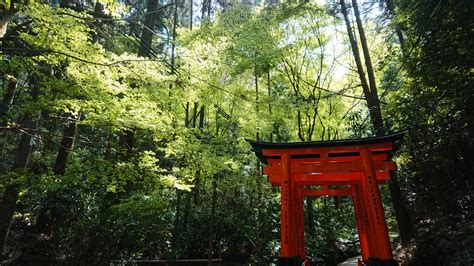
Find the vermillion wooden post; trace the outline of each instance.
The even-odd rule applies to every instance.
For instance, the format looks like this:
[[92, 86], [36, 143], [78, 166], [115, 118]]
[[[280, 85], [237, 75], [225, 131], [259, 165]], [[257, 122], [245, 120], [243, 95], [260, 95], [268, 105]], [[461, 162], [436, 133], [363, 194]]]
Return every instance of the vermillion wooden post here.
[[290, 181], [289, 164], [288, 153], [281, 154], [281, 165], [282, 169], [281, 174], [281, 232], [281, 244], [280, 257], [288, 257], [290, 253], [291, 240], [289, 234], [291, 224], [290, 219], [290, 192], [291, 194], [290, 185]]
[[387, 226], [385, 220], [384, 212], [377, 181], [376, 178], [376, 173], [373, 161], [372, 161], [370, 152], [368, 148], [366, 147], [360, 150], [360, 154], [362, 163], [365, 173], [362, 177], [361, 187], [362, 189], [362, 196], [366, 197], [368, 205], [365, 208], [369, 214], [369, 223], [370, 229], [375, 237], [374, 241], [377, 249], [374, 257], [381, 260], [392, 260], [393, 256], [389, 239]]
[[290, 236], [290, 232], [293, 227], [292, 225], [291, 208], [292, 210], [291, 201], [291, 183], [290, 178], [291, 174], [290, 171], [289, 156], [286, 152], [281, 155], [281, 169], [282, 167], [281, 176], [281, 239], [281, 244], [280, 257], [285, 258], [289, 258], [294, 256], [293, 247], [293, 236]]
[[297, 234], [298, 238], [297, 249], [298, 247], [297, 256], [300, 258], [306, 258], [306, 251], [304, 233], [304, 211], [303, 207], [304, 205], [303, 201], [302, 186], [297, 186], [297, 196], [296, 194], [297, 202], [297, 218], [298, 216], [297, 225]]
[[354, 184], [351, 185], [352, 193], [352, 199], [355, 213], [358, 232], [361, 251], [362, 259], [366, 262], [370, 256], [369, 240], [368, 236], [367, 219], [366, 213], [360, 198], [360, 190], [359, 185]]
[[[281, 234], [280, 241], [281, 247], [278, 265], [293, 266], [301, 266], [304, 261], [307, 266], [304, 230], [303, 196], [352, 196], [360, 242], [363, 261], [358, 264], [391, 266], [398, 265], [393, 258], [379, 190], [378, 184], [389, 179], [391, 171], [396, 169], [395, 164], [390, 161], [390, 154], [401, 141], [405, 132], [392, 135], [365, 139], [292, 143], [271, 143], [250, 141], [256, 154], [266, 165], [263, 170], [272, 184], [281, 187]], [[320, 186], [322, 189], [305, 189], [305, 186]], [[338, 188], [330, 187], [335, 184]]]

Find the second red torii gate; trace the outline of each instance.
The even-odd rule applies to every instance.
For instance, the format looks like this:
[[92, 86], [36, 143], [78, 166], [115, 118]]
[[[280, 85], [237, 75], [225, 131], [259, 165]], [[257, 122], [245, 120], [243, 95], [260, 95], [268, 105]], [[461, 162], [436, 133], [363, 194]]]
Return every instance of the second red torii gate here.
[[[272, 184], [281, 188], [281, 232], [279, 265], [310, 265], [307, 261], [304, 234], [303, 196], [348, 195], [352, 197], [361, 248], [363, 263], [369, 265], [397, 265], [397, 261], [393, 257], [383, 210], [378, 184], [390, 179], [390, 171], [397, 169], [395, 163], [390, 160], [390, 155], [399, 144], [406, 132], [403, 132], [385, 136], [361, 139], [311, 142], [276, 143], [249, 141], [260, 160], [265, 163], [264, 172]], [[309, 189], [305, 186], [319, 186], [321, 189]], [[339, 186], [334, 188], [329, 186]]]

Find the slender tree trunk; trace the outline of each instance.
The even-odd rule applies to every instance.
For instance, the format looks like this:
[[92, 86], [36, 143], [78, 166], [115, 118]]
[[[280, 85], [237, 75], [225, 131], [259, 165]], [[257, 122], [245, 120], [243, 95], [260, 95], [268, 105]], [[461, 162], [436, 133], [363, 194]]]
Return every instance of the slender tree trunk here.
[[405, 200], [401, 192], [400, 186], [396, 175], [392, 173], [391, 178], [389, 182], [389, 188], [393, 206], [394, 208], [396, 218], [402, 246], [406, 247], [409, 243], [412, 236], [411, 220], [409, 214], [409, 212], [405, 204]]
[[[201, 177], [201, 170], [197, 170], [196, 173], [194, 185], [193, 194], [193, 200], [195, 205], [198, 206], [200, 205], [200, 197]], [[205, 109], [205, 105], [201, 106], [199, 114], [199, 129], [202, 131], [204, 127]]]
[[201, 177], [201, 171], [199, 170], [195, 172], [197, 173], [196, 174], [193, 191], [193, 201], [196, 206], [199, 206], [200, 204], [200, 195]]
[[185, 118], [184, 125], [187, 129], [189, 126], [189, 121], [190, 123], [189, 116], [189, 106], [190, 108], [189, 102], [186, 103], [185, 112]]
[[[148, 0], [147, 7], [147, 13], [145, 17], [144, 27], [143, 27], [140, 40], [140, 45], [138, 53], [139, 56], [147, 57], [151, 58], [154, 54], [152, 47], [153, 31], [156, 21], [157, 16], [156, 11], [158, 7], [158, 0]], [[135, 142], [134, 131], [133, 129], [125, 129], [121, 136], [121, 140], [122, 146], [126, 149], [122, 156], [122, 160], [129, 160], [133, 155]]]
[[123, 150], [122, 153], [121, 158], [122, 160], [126, 160], [130, 159], [133, 155], [134, 151], [134, 145], [135, 141], [134, 134], [134, 130], [132, 129], [127, 129], [123, 131], [121, 136], [120, 137], [120, 142]]
[[345, 4], [345, 0], [340, 0], [341, 8], [346, 24], [346, 26], [354, 58], [357, 68], [357, 70], [361, 83], [371, 118], [372, 125], [379, 125], [378, 116], [375, 112], [377, 111], [374, 107], [373, 99], [369, 85], [367, 81], [363, 66], [362, 61], [357, 43], [355, 37], [353, 33], [351, 23], [348, 14], [347, 8]]
[[[363, 49], [367, 69], [371, 87], [370, 88], [365, 76], [357, 43], [353, 34], [346, 6], [344, 0], [340, 0], [341, 8], [346, 24], [354, 58], [356, 62], [357, 68], [371, 117], [371, 121], [378, 136], [384, 134], [384, 129], [382, 117], [373, 70], [367, 43], [356, 0], [352, 0], [362, 47]], [[395, 212], [400, 235], [403, 245], [406, 245], [411, 237], [411, 225], [407, 208], [406, 208], [397, 178], [394, 175], [389, 183], [390, 193]]]
[[312, 197], [307, 197], [306, 200], [306, 209], [308, 224], [308, 233], [313, 236], [316, 234], [314, 219], [314, 206], [313, 208], [314, 198]]
[[5, 121], [1, 121], [5, 119], [10, 107], [12, 104], [14, 99], [14, 95], [17, 87], [17, 80], [14, 78], [7, 78], [8, 82], [5, 93], [0, 104], [0, 123], [2, 123]]
[[189, 216], [191, 209], [191, 199], [193, 195], [193, 193], [191, 192], [186, 192], [184, 207], [185, 205], [184, 210], [182, 222], [182, 228], [183, 230], [187, 230], [188, 225], [189, 221]]
[[[15, 212], [20, 189], [20, 185], [14, 181], [11, 184], [7, 185], [3, 194], [2, 201], [0, 205], [0, 258], [5, 251], [7, 241], [14, 212]], [[12, 171], [21, 171], [25, 173], [31, 151], [31, 141], [36, 125], [32, 118], [33, 114], [27, 114], [23, 120], [22, 124], [25, 130], [21, 137], [20, 141], [17, 148], [15, 159], [12, 169]], [[38, 97], [39, 91], [36, 79], [32, 81], [33, 90], [31, 91], [32, 101], [36, 101]]]
[[10, 231], [11, 221], [16, 208], [16, 203], [18, 199], [19, 193], [19, 186], [15, 184], [7, 186], [3, 194], [3, 198], [1, 204], [2, 208], [0, 210], [0, 242], [1, 240], [0, 246], [1, 250], [0, 257], [0, 262], [3, 257], [4, 252], [6, 252], [6, 248], [8, 237]]
[[180, 226], [181, 206], [181, 201], [182, 193], [177, 189], [176, 188], [176, 193], [177, 197], [176, 202], [176, 209], [174, 222], [173, 235], [173, 245], [176, 247], [178, 243], [178, 237], [180, 233]]
[[341, 202], [340, 197], [341, 196], [335, 196], [333, 197], [334, 203], [334, 209], [338, 210], [340, 207]]
[[192, 30], [193, 24], [193, 15], [194, 17], [193, 11], [194, 1], [192, 0], [190, 0], [190, 14], [189, 29]]
[[[75, 140], [77, 136], [78, 121], [80, 118], [80, 113], [75, 115], [71, 115], [71, 120], [67, 126], [64, 129], [62, 140], [60, 144], [55, 162], [53, 169], [53, 173], [61, 176], [66, 173], [67, 166], [67, 162], [69, 155], [72, 151], [74, 147]], [[54, 226], [52, 217], [47, 214], [47, 208], [41, 208], [37, 220], [36, 226], [43, 234], [50, 235], [53, 230]]]
[[[5, 252], [6, 243], [8, 238], [11, 223], [14, 213], [16, 209], [16, 204], [18, 199], [20, 186], [16, 183], [7, 185], [5, 189], [1, 204], [0, 213], [0, 236], [1, 246], [0, 246], [2, 253]], [[31, 149], [31, 135], [28, 133], [23, 133], [17, 149], [16, 157], [14, 165], [12, 170], [16, 170], [25, 171], [27, 166]], [[25, 119], [24, 125], [30, 127], [34, 127], [34, 124], [30, 116]]]
[[92, 42], [95, 43], [99, 41], [99, 37], [100, 37], [99, 31], [101, 31], [102, 23], [103, 25], [103, 20], [96, 18], [105, 18], [105, 5], [102, 3], [98, 1], [95, 4], [93, 14], [94, 21], [92, 22], [93, 24], [97, 29], [97, 32], [96, 30], [92, 32]]
[[173, 22], [172, 33], [171, 52], [171, 59], [172, 73], [176, 72], [175, 71], [175, 58], [176, 38], [176, 34], [178, 19], [178, 0], [175, 0], [173, 15]]
[[202, 130], [204, 126], [205, 110], [205, 106], [203, 106], [205, 105], [201, 106], [199, 114], [199, 129], [201, 129]]
[[0, 39], [3, 38], [6, 33], [8, 26], [9, 22], [16, 12], [17, 11], [14, 6], [15, 1], [11, 0], [10, 3], [9, 9], [5, 10], [3, 13], [1, 18], [0, 19]]
[[[403, 54], [406, 54], [405, 49], [405, 39], [402, 27], [399, 22], [395, 22], [395, 30], [401, 46], [401, 50]], [[387, 9], [392, 17], [393, 19], [396, 15], [396, 2], [395, 4], [394, 0], [386, 0]]]
[[361, 44], [368, 76], [370, 89], [370, 94], [372, 101], [373, 106], [369, 107], [374, 109], [373, 114], [374, 112], [375, 119], [373, 120], [374, 128], [378, 136], [379, 135], [383, 135], [385, 131], [384, 128], [378, 95], [378, 92], [375, 79], [375, 76], [370, 56], [369, 50], [365, 33], [360, 16], [360, 14], [356, 0], [352, 0], [353, 7], [360, 39]]
[[78, 123], [79, 118], [80, 120], [80, 112], [76, 115], [71, 116], [72, 119], [67, 127], [65, 127], [62, 140], [59, 148], [54, 167], [53, 168], [53, 172], [57, 175], [64, 175], [66, 171], [67, 160], [70, 154], [73, 149], [77, 133]]
[[[268, 70], [267, 73], [267, 83], [268, 97], [271, 97], [272, 92], [271, 91], [271, 83], [270, 74], [270, 70]], [[273, 142], [273, 127], [270, 131], [269, 136], [269, 142]], [[272, 116], [272, 110], [271, 99], [268, 106], [270, 116]]]
[[193, 110], [192, 123], [192, 128], [195, 128], [196, 126], [198, 113], [197, 108], [198, 110], [198, 102], [195, 102], [193, 106]]
[[[193, 202], [197, 207], [200, 202], [200, 192], [201, 174], [200, 170], [196, 170], [194, 182], [194, 186], [191, 192], [187, 193], [185, 201], [185, 206], [183, 218], [183, 224], [185, 229], [188, 225], [189, 219], [189, 214], [191, 210], [191, 197]], [[198, 107], [198, 103], [195, 103], [194, 106], [193, 111], [192, 126], [195, 127], [198, 122], [199, 122], [198, 126], [199, 130], [202, 130], [204, 126], [204, 106], [201, 106], [199, 112], [197, 112]], [[199, 121], [198, 120], [199, 116]]]
[[202, 0], [202, 8], [201, 12], [202, 12], [201, 16], [202, 20], [207, 16], [208, 18], [210, 17], [211, 9], [211, 0]]
[[156, 11], [158, 7], [158, 0], [148, 0], [146, 13], [144, 24], [145, 27], [142, 28], [141, 38], [140, 45], [138, 53], [139, 56], [147, 57], [151, 58], [153, 56], [152, 49], [153, 30], [155, 25], [157, 16]]
[[297, 112], [297, 118], [298, 132], [298, 136], [300, 140], [304, 142], [305, 140], [303, 133], [302, 122], [301, 116], [301, 112], [299, 109]]
[[212, 183], [212, 205], [211, 209], [210, 226], [209, 238], [208, 249], [208, 265], [212, 265], [213, 251], [214, 245], [213, 247], [215, 228], [215, 212], [217, 200], [217, 183], [215, 179], [214, 179]]
[[259, 117], [259, 91], [258, 76], [255, 68], [254, 78], [255, 82], [255, 97], [256, 107], [257, 125], [256, 141], [260, 140], [260, 134]]

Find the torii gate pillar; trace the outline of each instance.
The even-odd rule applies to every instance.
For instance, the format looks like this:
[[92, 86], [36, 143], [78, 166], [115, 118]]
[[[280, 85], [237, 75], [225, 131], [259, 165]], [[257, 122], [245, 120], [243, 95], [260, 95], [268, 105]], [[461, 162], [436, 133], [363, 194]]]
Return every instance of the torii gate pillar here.
[[[281, 228], [279, 265], [310, 265], [306, 255], [304, 232], [303, 196], [347, 195], [352, 197], [360, 243], [362, 258], [359, 265], [384, 265], [391, 266], [399, 264], [393, 258], [390, 242], [378, 185], [390, 178], [390, 171], [397, 170], [394, 162], [390, 161], [391, 154], [401, 142], [405, 132], [373, 138], [313, 142], [275, 143], [249, 141], [260, 160], [265, 164], [264, 172], [272, 184], [281, 188]], [[317, 186], [321, 189], [309, 189], [305, 186]]]

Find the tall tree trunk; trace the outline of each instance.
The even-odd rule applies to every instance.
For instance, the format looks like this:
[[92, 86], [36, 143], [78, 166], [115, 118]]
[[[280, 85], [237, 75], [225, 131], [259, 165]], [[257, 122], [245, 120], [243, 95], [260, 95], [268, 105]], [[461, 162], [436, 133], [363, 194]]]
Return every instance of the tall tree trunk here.
[[65, 127], [62, 140], [59, 148], [54, 167], [53, 168], [53, 172], [57, 175], [64, 175], [66, 171], [66, 166], [69, 155], [73, 149], [77, 133], [78, 123], [79, 118], [80, 120], [80, 113], [71, 116], [71, 121], [69, 121], [69, 126]]
[[148, 0], [146, 14], [144, 24], [141, 35], [140, 45], [138, 53], [139, 56], [147, 57], [151, 58], [153, 56], [152, 49], [153, 30], [155, 25], [157, 16], [156, 11], [158, 7], [158, 0]]
[[[158, 0], [148, 0], [147, 7], [147, 13], [145, 17], [144, 27], [143, 27], [140, 40], [140, 45], [138, 53], [139, 57], [140, 56], [152, 58], [154, 54], [152, 47], [153, 31], [156, 21], [156, 11], [158, 7]], [[120, 138], [120, 141], [125, 150], [125, 151], [122, 155], [122, 159], [126, 160], [130, 159], [133, 155], [133, 150], [135, 143], [134, 129], [125, 129]]]
[[3, 38], [6, 33], [8, 26], [9, 23], [12, 17], [13, 17], [17, 10], [15, 9], [14, 4], [16, 1], [11, 0], [10, 3], [9, 8], [7, 9], [1, 14], [2, 16], [0, 19], [0, 40]]
[[199, 129], [201, 129], [202, 130], [204, 126], [205, 111], [205, 107], [203, 104], [200, 109], [199, 116]]
[[187, 230], [188, 225], [189, 221], [189, 216], [191, 209], [191, 199], [193, 195], [193, 193], [191, 192], [186, 192], [185, 202], [184, 205], [185, 205], [184, 210], [182, 221], [182, 228], [183, 230]]
[[[67, 165], [67, 161], [70, 154], [73, 151], [75, 140], [77, 136], [78, 121], [80, 118], [80, 113], [71, 116], [69, 123], [64, 129], [62, 140], [60, 144], [53, 169], [53, 173], [61, 176], [66, 173]], [[47, 208], [41, 208], [37, 220], [36, 227], [43, 233], [47, 234], [51, 234], [52, 230], [54, 227], [52, 216], [48, 215]]]
[[202, 14], [201, 18], [202, 20], [206, 18], [207, 16], [208, 18], [210, 17], [211, 9], [211, 0], [202, 0], [202, 8], [201, 10]]
[[198, 112], [197, 113], [198, 106], [198, 102], [195, 102], [193, 108], [192, 126], [192, 128], [195, 128], [196, 127]]
[[356, 0], [352, 0], [353, 7], [360, 39], [361, 44], [368, 76], [370, 89], [370, 94], [372, 101], [373, 106], [369, 107], [374, 109], [373, 114], [374, 112], [375, 118], [373, 121], [374, 128], [377, 135], [383, 135], [385, 131], [384, 128], [378, 95], [378, 92], [375, 79], [375, 76], [371, 60], [365, 33], [360, 16], [360, 14]]
[[313, 205], [314, 199], [313, 197], [307, 197], [306, 200], [306, 209], [308, 224], [308, 233], [313, 236], [316, 234], [314, 219], [314, 209]]
[[172, 35], [171, 50], [171, 61], [172, 73], [176, 72], [175, 71], [175, 62], [176, 58], [175, 58], [176, 38], [176, 32], [178, 24], [178, 5], [179, 1], [177, 0], [175, 0], [174, 6], [173, 17]]
[[[341, 8], [346, 24], [352, 50], [363, 89], [365, 98], [370, 112], [372, 124], [377, 135], [381, 135], [384, 134], [384, 129], [382, 117], [373, 70], [367, 43], [356, 0], [352, 0], [353, 5], [360, 37], [361, 45], [363, 49], [366, 65], [370, 82], [370, 88], [365, 76], [357, 43], [353, 34], [346, 6], [344, 0], [340, 0]], [[405, 205], [397, 178], [393, 176], [389, 184], [389, 188], [399, 230], [400, 236], [402, 240], [402, 244], [406, 245], [411, 237], [411, 225], [407, 209]]]
[[99, 31], [103, 31], [101, 29], [103, 22], [103, 20], [96, 18], [105, 18], [105, 5], [102, 3], [98, 1], [95, 4], [93, 14], [94, 21], [92, 22], [93, 24], [97, 29], [92, 32], [92, 42], [95, 43], [99, 41], [99, 37], [100, 37]]
[[258, 75], [255, 68], [254, 78], [255, 84], [255, 98], [256, 108], [257, 124], [256, 141], [260, 140], [260, 133], [259, 116], [259, 88], [258, 79]]
[[2, 121], [5, 119], [10, 107], [13, 102], [14, 98], [14, 96], [17, 86], [17, 80], [12, 77], [8, 77], [4, 80], [8, 80], [8, 84], [7, 84], [5, 93], [0, 104], [0, 124], [5, 122], [7, 121]]
[[[15, 212], [20, 189], [20, 185], [15, 180], [11, 184], [7, 185], [3, 194], [2, 201], [0, 205], [0, 258], [5, 251], [7, 241], [14, 212]], [[23, 120], [22, 125], [25, 130], [21, 137], [20, 141], [17, 148], [15, 159], [12, 169], [12, 171], [24, 171], [25, 173], [31, 151], [31, 140], [37, 124], [33, 121], [33, 114], [27, 114]], [[37, 84], [38, 82], [35, 78], [32, 81], [32, 92], [31, 90], [32, 101], [36, 101], [38, 97], [39, 91]]]
[[194, 1], [192, 0], [190, 0], [190, 14], [189, 29], [192, 30], [193, 24], [193, 15], [194, 17], [193, 11]]
[[197, 172], [196, 170], [196, 175], [194, 184], [193, 193], [193, 201], [196, 206], [199, 206], [200, 204], [200, 195], [201, 177], [201, 172], [199, 169]]
[[180, 233], [180, 226], [181, 206], [181, 201], [182, 193], [177, 188], [176, 191], [176, 196], [177, 194], [176, 203], [176, 207], [174, 223], [173, 234], [172, 233], [173, 239], [173, 246], [177, 246], [179, 238], [178, 237]]
[[398, 180], [395, 174], [391, 173], [391, 178], [389, 182], [389, 189], [394, 209], [401, 241], [402, 246], [406, 247], [409, 243], [411, 239], [412, 235], [412, 231], [411, 222], [408, 209], [405, 204], [405, 199], [402, 194]]
[[340, 196], [335, 196], [333, 197], [334, 203], [334, 209], [338, 210], [340, 207], [341, 201]]
[[348, 14], [347, 8], [345, 4], [345, 0], [340, 0], [341, 9], [346, 23], [346, 26], [354, 58], [356, 64], [357, 70], [361, 83], [371, 118], [371, 121], [374, 126], [379, 124], [379, 118], [374, 107], [373, 99], [369, 85], [367, 81], [363, 66], [362, 61], [357, 43], [355, 37], [353, 33], [351, 23]]
[[[406, 54], [405, 49], [405, 39], [402, 26], [397, 22], [395, 22], [395, 30], [400, 43], [402, 53], [405, 54]], [[389, 12], [392, 18], [394, 18], [396, 15], [396, 3], [393, 1], [395, 0], [386, 0], [387, 9]]]
[[208, 265], [212, 265], [213, 254], [213, 250], [214, 246], [213, 245], [214, 241], [215, 221], [215, 212], [217, 200], [217, 183], [215, 179], [214, 179], [212, 183], [212, 205], [211, 209], [210, 226], [209, 236], [208, 247]]
[[[268, 70], [267, 73], [267, 84], [268, 96], [271, 100], [271, 83], [270, 74], [270, 70]], [[269, 136], [269, 142], [273, 142], [273, 127], [270, 131]], [[270, 116], [272, 116], [272, 108], [271, 101], [270, 99], [268, 107]]]
[[[198, 168], [195, 173], [194, 186], [191, 192], [186, 194], [184, 214], [183, 217], [183, 228], [186, 228], [189, 220], [189, 214], [191, 210], [191, 203], [192, 201], [197, 207], [200, 203], [200, 192], [201, 176], [201, 172]], [[196, 127], [196, 123], [200, 123], [198, 125], [199, 130], [202, 131], [204, 126], [204, 113], [205, 107], [201, 105], [199, 113], [197, 111], [198, 107], [198, 103], [195, 103], [194, 106], [192, 123], [193, 127]], [[191, 202], [191, 197], [193, 199]], [[199, 121], [198, 119], [199, 116]]]

